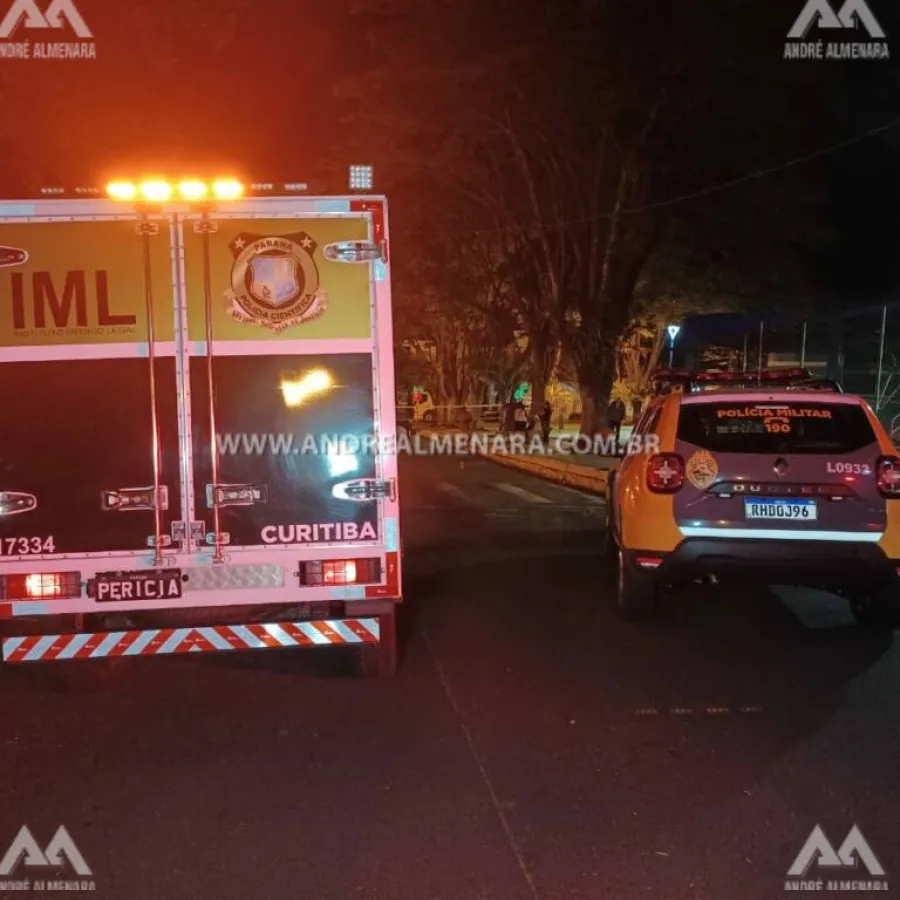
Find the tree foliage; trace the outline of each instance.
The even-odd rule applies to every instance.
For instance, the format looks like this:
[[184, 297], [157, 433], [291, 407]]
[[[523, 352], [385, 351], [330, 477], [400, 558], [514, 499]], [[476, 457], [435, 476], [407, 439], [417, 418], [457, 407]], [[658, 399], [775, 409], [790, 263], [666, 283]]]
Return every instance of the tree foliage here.
[[[434, 330], [450, 343], [487, 338], [483, 330], [473, 336], [445, 279], [506, 283], [503, 291], [469, 287], [467, 295], [488, 298], [481, 315], [509, 314], [527, 336], [533, 403], [542, 403], [544, 384], [563, 354], [575, 371], [582, 391], [585, 431], [597, 430], [616, 374], [640, 382], [642, 363], [658, 357], [660, 318], [697, 311], [810, 303], [828, 235], [811, 224], [822, 217], [821, 165], [770, 171], [792, 155], [814, 152], [838, 132], [814, 68], [780, 60], [780, 45], [791, 22], [782, 9], [765, 10], [744, 0], [655, 6], [652, 15], [626, 0], [527, 0], [487, 5], [468, 0], [419, 5], [407, 0], [372, 0], [358, 4], [359, 22], [370, 37], [370, 55], [361, 73], [343, 83], [340, 94], [352, 112], [348, 133], [372, 160], [393, 201], [395, 242], [408, 248], [405, 265], [427, 269]], [[491, 266], [475, 266], [461, 248], [469, 240], [490, 248]], [[456, 235], [456, 241], [434, 241], [441, 227]], [[760, 179], [743, 177], [758, 168]]]

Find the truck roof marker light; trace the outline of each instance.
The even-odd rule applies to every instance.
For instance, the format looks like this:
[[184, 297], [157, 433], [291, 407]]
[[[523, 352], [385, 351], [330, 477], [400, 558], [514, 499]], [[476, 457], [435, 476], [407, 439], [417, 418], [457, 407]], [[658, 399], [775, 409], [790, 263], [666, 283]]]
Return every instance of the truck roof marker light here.
[[151, 179], [142, 182], [140, 186], [140, 194], [143, 200], [150, 202], [165, 202], [171, 199], [173, 191], [172, 185], [166, 181], [162, 180]]
[[242, 196], [244, 191], [243, 185], [238, 181], [234, 179], [219, 179], [213, 182], [212, 189], [214, 196], [220, 200], [231, 200], [236, 199]]
[[194, 179], [187, 179], [180, 182], [178, 186], [178, 194], [184, 199], [190, 201], [198, 201], [206, 198], [209, 192], [209, 186], [205, 182]]
[[373, 187], [373, 167], [370, 165], [351, 165], [349, 171], [349, 186], [351, 190], [371, 190]]
[[106, 189], [107, 195], [113, 200], [125, 202], [132, 201], [137, 198], [137, 188], [134, 183], [127, 181], [114, 181], [107, 184]]

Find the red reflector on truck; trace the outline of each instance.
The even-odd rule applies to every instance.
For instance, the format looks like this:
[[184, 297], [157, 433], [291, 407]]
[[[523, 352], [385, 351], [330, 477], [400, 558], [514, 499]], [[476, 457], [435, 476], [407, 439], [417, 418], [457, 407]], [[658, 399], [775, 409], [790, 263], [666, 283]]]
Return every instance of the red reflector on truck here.
[[315, 561], [299, 563], [299, 577], [301, 586], [331, 586], [357, 584], [372, 584], [381, 582], [381, 560], [377, 558]]
[[59, 573], [43, 573], [21, 574], [3, 576], [0, 580], [0, 596], [3, 600], [12, 601], [46, 600], [76, 598], [81, 596], [81, 572], [61, 572]]

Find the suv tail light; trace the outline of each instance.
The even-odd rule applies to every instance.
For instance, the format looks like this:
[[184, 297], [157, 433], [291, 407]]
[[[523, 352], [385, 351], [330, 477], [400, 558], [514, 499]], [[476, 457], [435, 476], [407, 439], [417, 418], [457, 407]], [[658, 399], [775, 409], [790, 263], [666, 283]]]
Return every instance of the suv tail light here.
[[647, 486], [653, 493], [674, 493], [680, 490], [683, 485], [685, 473], [684, 463], [680, 455], [669, 453], [662, 453], [650, 456], [647, 472]]
[[878, 491], [884, 496], [890, 498], [900, 498], [900, 457], [892, 456], [881, 456], [876, 462], [876, 474]]

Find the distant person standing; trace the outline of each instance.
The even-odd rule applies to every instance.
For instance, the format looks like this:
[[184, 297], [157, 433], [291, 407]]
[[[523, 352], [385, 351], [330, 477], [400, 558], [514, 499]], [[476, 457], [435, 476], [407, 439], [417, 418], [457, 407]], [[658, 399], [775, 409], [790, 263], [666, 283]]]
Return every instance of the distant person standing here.
[[635, 397], [632, 402], [633, 420], [633, 426], [637, 426], [638, 421], [639, 421], [643, 406], [641, 398]]
[[514, 408], [514, 427], [516, 432], [526, 432], [528, 429], [528, 414], [523, 402], [519, 401]]
[[471, 412], [467, 407], [463, 407], [460, 411], [458, 417], [458, 427], [468, 435], [471, 436], [474, 430], [474, 418]]
[[540, 416], [540, 423], [543, 442], [545, 446], [549, 446], [551, 429], [552, 408], [549, 402], [545, 402], [543, 409]]
[[516, 403], [514, 398], [511, 398], [503, 408], [502, 413], [502, 421], [501, 426], [503, 434], [509, 434], [515, 429], [515, 421]]
[[616, 449], [618, 451], [620, 445], [621, 435], [621, 429], [625, 415], [625, 407], [623, 402], [619, 399], [615, 399], [609, 404], [607, 415], [608, 422], [614, 433]]

